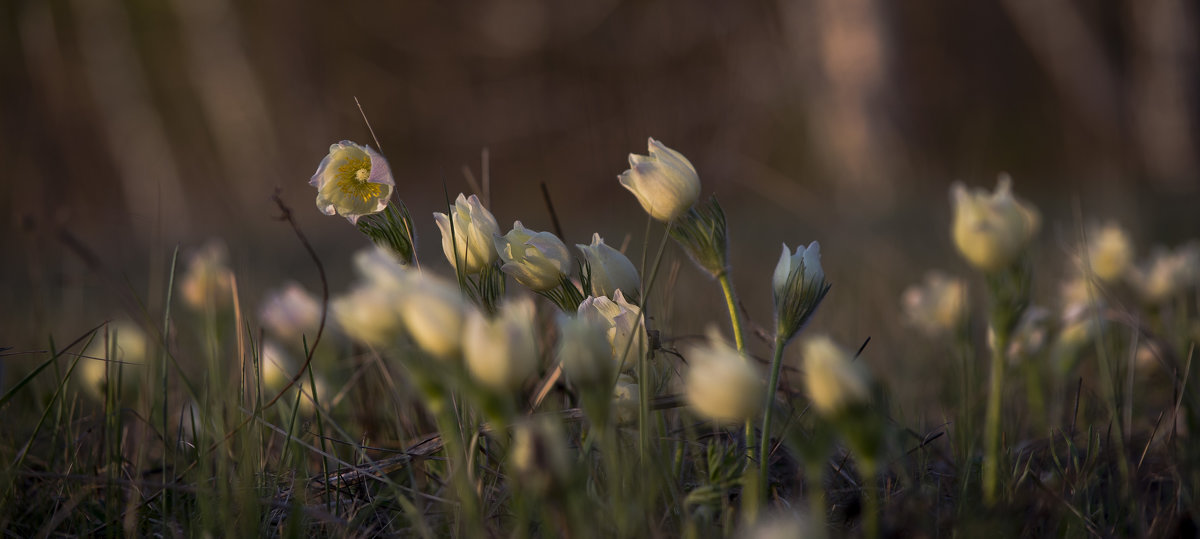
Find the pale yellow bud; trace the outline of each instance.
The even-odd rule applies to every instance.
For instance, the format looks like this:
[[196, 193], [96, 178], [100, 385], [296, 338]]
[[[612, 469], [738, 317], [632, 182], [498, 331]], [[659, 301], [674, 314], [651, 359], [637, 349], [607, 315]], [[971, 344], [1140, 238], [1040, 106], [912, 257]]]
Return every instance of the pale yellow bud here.
[[85, 390], [96, 399], [101, 401], [105, 399], [107, 384], [115, 381], [119, 375], [121, 382], [120, 388], [122, 395], [129, 396], [137, 391], [142, 385], [141, 381], [146, 374], [144, 364], [149, 343], [146, 335], [138, 325], [128, 321], [116, 321], [98, 331], [76, 366], [75, 378], [81, 381]]
[[646, 212], [655, 219], [665, 222], [671, 221], [693, 206], [699, 198], [700, 184], [698, 176], [692, 164], [681, 154], [650, 137], [648, 143], [649, 157], [630, 153], [629, 158], [630, 169], [619, 175], [620, 184], [633, 193]]
[[362, 343], [375, 347], [386, 347], [394, 343], [402, 327], [395, 305], [398, 295], [397, 291], [367, 284], [361, 284], [348, 293], [332, 300], [330, 306], [333, 317], [344, 334]]
[[1128, 276], [1131, 283], [1146, 303], [1156, 304], [1169, 300], [1190, 289], [1200, 282], [1200, 244], [1194, 242], [1179, 247], [1173, 252], [1162, 248], [1156, 249], [1150, 260], [1145, 266], [1133, 268]]
[[397, 303], [398, 312], [410, 336], [419, 347], [430, 355], [443, 360], [450, 360], [458, 357], [461, 347], [464, 320], [469, 310], [473, 308], [463, 297], [459, 289], [451, 284], [440, 279], [426, 274], [413, 277], [398, 298]]
[[442, 213], [434, 213], [434, 218], [441, 232], [443, 252], [451, 265], [457, 268], [460, 262], [462, 272], [466, 274], [478, 273], [485, 267], [493, 263], [498, 258], [493, 239], [501, 233], [498, 224], [494, 217], [482, 204], [476, 195], [466, 197], [460, 192], [449, 215]]
[[1011, 178], [1003, 174], [999, 179], [995, 192], [990, 194], [982, 190], [969, 191], [960, 183], [955, 183], [951, 189], [954, 212], [953, 237], [958, 250], [967, 261], [979, 269], [989, 272], [1001, 270], [1013, 264], [1028, 245], [1040, 227], [1040, 217], [1036, 209], [1017, 200], [1011, 193]]
[[709, 343], [690, 347], [685, 355], [689, 366], [685, 382], [685, 397], [690, 407], [700, 415], [721, 423], [733, 423], [743, 421], [753, 416], [759, 409], [764, 389], [759, 372], [749, 363], [745, 357], [725, 342], [715, 330], [709, 329]]
[[1129, 237], [1122, 228], [1114, 223], [1110, 223], [1101, 228], [1094, 229], [1088, 237], [1088, 244], [1087, 255], [1092, 274], [1102, 282], [1113, 282], [1123, 277], [1131, 266], [1133, 257], [1133, 250]]
[[311, 294], [301, 285], [295, 282], [288, 282], [283, 289], [272, 292], [265, 301], [260, 312], [262, 323], [277, 337], [284, 340], [298, 339], [305, 334], [312, 336], [319, 325], [322, 307], [318, 299]]
[[951, 333], [962, 327], [966, 320], [967, 310], [967, 286], [965, 280], [949, 277], [937, 271], [932, 271], [927, 274], [923, 283], [907, 288], [901, 298], [907, 322], [928, 335], [937, 335]]
[[612, 348], [607, 336], [609, 328], [605, 321], [596, 317], [559, 315], [559, 340], [558, 353], [564, 372], [575, 384], [610, 384], [615, 366], [612, 357]]
[[576, 246], [584, 256], [590, 268], [591, 290], [591, 296], [604, 296], [612, 298], [617, 290], [621, 290], [627, 297], [636, 299], [640, 286], [640, 279], [636, 269], [632, 263], [624, 254], [605, 244], [600, 235], [595, 233], [590, 245], [577, 244]]
[[220, 240], [213, 239], [208, 241], [202, 248], [196, 250], [189, 256], [188, 267], [180, 281], [180, 294], [186, 304], [194, 309], [202, 311], [212, 308], [220, 308], [230, 304], [233, 275], [228, 266], [226, 248]]
[[870, 399], [870, 379], [864, 367], [853, 359], [848, 353], [826, 336], [818, 336], [805, 341], [803, 348], [803, 363], [805, 374], [805, 386], [812, 404], [822, 415], [833, 416], [851, 407], [867, 403]]
[[520, 221], [515, 221], [513, 229], [505, 235], [494, 237], [495, 248], [503, 264], [501, 269], [521, 284], [535, 291], [544, 292], [560, 286], [563, 278], [570, 270], [570, 255], [564, 243], [552, 233], [535, 231], [524, 228]]
[[463, 341], [463, 351], [468, 371], [477, 382], [497, 392], [505, 392], [519, 388], [529, 376], [534, 374], [538, 367], [537, 346], [534, 327], [535, 306], [528, 297], [512, 300], [503, 305], [495, 318], [490, 320], [478, 311], [471, 311], [466, 320]]

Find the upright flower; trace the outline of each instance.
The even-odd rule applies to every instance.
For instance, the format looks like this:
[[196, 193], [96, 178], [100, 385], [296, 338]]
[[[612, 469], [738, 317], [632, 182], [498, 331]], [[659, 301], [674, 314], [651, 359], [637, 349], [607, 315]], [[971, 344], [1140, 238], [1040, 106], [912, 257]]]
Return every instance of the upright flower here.
[[959, 251], [969, 263], [986, 272], [994, 272], [1005, 268], [1014, 263], [1038, 231], [1040, 224], [1040, 216], [1035, 208], [1016, 199], [1012, 194], [1012, 180], [1004, 174], [998, 181], [996, 189], [991, 195], [982, 190], [968, 191], [963, 184], [957, 182], [950, 187], [954, 209], [953, 238]]
[[612, 348], [607, 336], [609, 327], [606, 321], [598, 317], [582, 316], [572, 316], [560, 313], [558, 318], [559, 334], [558, 355], [564, 371], [571, 380], [577, 384], [610, 384], [615, 364], [612, 359]]
[[[460, 193], [451, 209], [452, 214], [434, 213], [435, 220], [441, 232], [443, 251], [449, 262], [466, 274], [479, 273], [484, 267], [493, 263], [497, 258], [493, 237], [500, 235], [500, 229], [493, 215], [486, 209], [475, 195], [467, 197]], [[460, 260], [463, 264], [461, 268], [457, 265]]]
[[205, 310], [212, 307], [222, 307], [228, 304], [231, 298], [233, 274], [227, 263], [228, 254], [224, 244], [220, 240], [212, 239], [190, 255], [187, 269], [181, 280], [180, 287], [181, 296], [186, 304], [197, 310]]
[[317, 189], [316, 205], [326, 215], [340, 214], [356, 225], [360, 216], [379, 212], [386, 208], [395, 184], [387, 161], [372, 148], [344, 140], [330, 146], [329, 153], [321, 162], [309, 183]]
[[468, 371], [477, 382], [497, 392], [510, 391], [519, 388], [524, 381], [536, 371], [538, 363], [534, 324], [535, 307], [531, 299], [526, 297], [504, 304], [495, 318], [490, 320], [478, 311], [471, 311], [466, 320], [463, 338], [463, 351]]
[[284, 287], [269, 294], [260, 311], [260, 317], [264, 325], [278, 337], [286, 340], [298, 338], [305, 333], [312, 334], [318, 327], [321, 315], [321, 303], [299, 283], [290, 280]]
[[784, 341], [791, 339], [806, 323], [828, 292], [831, 286], [825, 279], [820, 260], [820, 244], [814, 240], [808, 247], [799, 246], [790, 255], [787, 245], [783, 243], [781, 255], [774, 272], [772, 281], [777, 327], [777, 335]]
[[357, 285], [348, 293], [332, 300], [330, 307], [334, 319], [344, 334], [362, 343], [376, 347], [385, 347], [393, 343], [400, 333], [402, 325], [395, 306], [398, 290], [385, 288], [367, 283]]
[[1164, 302], [1190, 289], [1200, 282], [1200, 243], [1193, 242], [1179, 247], [1173, 251], [1162, 248], [1156, 249], [1151, 258], [1144, 266], [1133, 268], [1129, 275], [1129, 280], [1144, 302], [1152, 304]]
[[818, 336], [804, 342], [803, 351], [803, 364], [805, 372], [805, 385], [813, 406], [824, 416], [833, 417], [856, 406], [863, 405], [870, 400], [870, 382], [867, 374], [860, 364], [855, 363], [847, 352], [826, 336]]
[[685, 396], [688, 403], [697, 414], [722, 423], [739, 423], [753, 416], [758, 410], [763, 390], [762, 381], [758, 372], [743, 356], [721, 338], [715, 329], [709, 329], [709, 343], [693, 346], [687, 350], [686, 355], [689, 366], [685, 381]]
[[1093, 229], [1088, 237], [1087, 258], [1092, 274], [1101, 281], [1107, 283], [1114, 282], [1125, 276], [1132, 263], [1133, 251], [1130, 240], [1126, 232], [1117, 223], [1110, 223], [1100, 228]]
[[641, 285], [638, 273], [632, 262], [621, 252], [607, 245], [599, 234], [595, 232], [590, 245], [577, 244], [576, 246], [582, 253], [590, 268], [591, 295], [598, 297], [603, 296], [612, 298], [617, 290], [621, 290], [627, 297], [636, 298]]
[[397, 306], [401, 319], [413, 341], [428, 354], [443, 360], [449, 360], [457, 357], [461, 348], [463, 326], [465, 318], [472, 307], [465, 299], [458, 288], [440, 279], [426, 273], [412, 276], [411, 286], [406, 287], [397, 300]]
[[121, 391], [127, 394], [140, 388], [143, 373], [140, 366], [145, 360], [149, 344], [147, 336], [139, 326], [131, 322], [122, 320], [109, 324], [107, 332], [103, 329], [97, 333], [77, 364], [78, 378], [82, 380], [86, 391], [98, 400], [105, 401], [107, 383], [115, 381], [120, 369]]
[[647, 353], [647, 337], [644, 323], [637, 308], [626, 301], [622, 292], [619, 290], [614, 293], [613, 301], [604, 296], [587, 298], [579, 305], [578, 312], [580, 317], [589, 318], [602, 322], [607, 329], [606, 334], [611, 347], [613, 360], [623, 371], [632, 369], [637, 365], [638, 359]]
[[293, 368], [292, 363], [283, 348], [271, 341], [264, 341], [259, 359], [261, 367], [261, 381], [263, 388], [276, 391], [287, 385], [293, 375]]
[[569, 270], [571, 258], [567, 248], [563, 242], [550, 232], [540, 232], [526, 229], [520, 221], [515, 221], [512, 230], [505, 235], [494, 237], [495, 250], [503, 263], [501, 269], [523, 285], [535, 291], [542, 292], [558, 287]]
[[650, 137], [648, 143], [649, 156], [629, 154], [630, 169], [619, 175], [620, 184], [633, 193], [648, 214], [659, 221], [668, 222], [673, 220], [688, 209], [697, 201], [700, 191], [699, 179], [694, 167], [687, 158]]
[[930, 271], [922, 284], [910, 286], [902, 295], [902, 305], [907, 322], [929, 336], [952, 333], [962, 327], [966, 320], [967, 306], [967, 286], [965, 281], [959, 278], [951, 277], [937, 271]]

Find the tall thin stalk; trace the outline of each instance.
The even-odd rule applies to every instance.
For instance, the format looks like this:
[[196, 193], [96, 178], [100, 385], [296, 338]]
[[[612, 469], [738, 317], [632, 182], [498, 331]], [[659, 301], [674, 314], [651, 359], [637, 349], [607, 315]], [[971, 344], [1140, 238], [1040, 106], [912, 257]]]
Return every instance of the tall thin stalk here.
[[778, 388], [782, 362], [783, 351], [787, 342], [783, 335], [777, 335], [775, 339], [771, 372], [767, 388], [766, 399], [764, 405], [759, 448], [759, 482], [764, 501], [768, 499], [769, 490], [768, 473], [768, 468], [770, 433], [770, 426], [772, 418], [775, 398]]

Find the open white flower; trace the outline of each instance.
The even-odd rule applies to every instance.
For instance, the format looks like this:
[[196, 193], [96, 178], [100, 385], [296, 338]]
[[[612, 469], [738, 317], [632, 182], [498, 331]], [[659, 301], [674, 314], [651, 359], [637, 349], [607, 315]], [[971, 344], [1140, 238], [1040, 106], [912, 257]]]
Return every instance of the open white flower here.
[[591, 295], [599, 297], [604, 296], [612, 298], [617, 290], [621, 290], [627, 297], [636, 299], [640, 286], [640, 279], [636, 269], [631, 261], [619, 251], [605, 244], [603, 239], [598, 233], [594, 233], [591, 245], [576, 244], [590, 267]]
[[647, 353], [647, 339], [644, 321], [636, 307], [626, 301], [622, 292], [618, 289], [614, 294], [614, 299], [610, 300], [603, 296], [586, 298], [580, 305], [577, 312], [579, 316], [601, 321], [607, 328], [606, 334], [611, 347], [613, 360], [624, 371], [633, 369], [638, 364], [638, 359]]
[[311, 336], [320, 323], [321, 307], [320, 301], [297, 282], [290, 281], [283, 288], [270, 293], [260, 311], [260, 317], [264, 325], [279, 338], [285, 340], [295, 339], [306, 333]]
[[649, 137], [648, 144], [649, 156], [629, 154], [630, 169], [619, 175], [620, 184], [633, 193], [646, 212], [655, 219], [665, 222], [670, 222], [694, 205], [698, 199], [700, 191], [700, 182], [695, 169], [688, 159], [678, 152], [667, 147], [657, 140]]
[[458, 263], [462, 262], [461, 270], [466, 274], [475, 274], [498, 259], [493, 239], [500, 234], [499, 226], [493, 215], [484, 207], [475, 194], [467, 197], [460, 193], [457, 198], [450, 214], [434, 213], [434, 218], [441, 232], [443, 251], [450, 264], [458, 269]]
[[739, 422], [753, 416], [761, 405], [763, 386], [759, 373], [747, 360], [724, 340], [715, 329], [709, 328], [709, 343], [690, 347], [685, 353], [689, 366], [685, 382], [685, 397], [691, 408], [699, 414], [715, 421], [725, 423]]
[[538, 362], [534, 324], [535, 306], [529, 297], [504, 303], [495, 318], [489, 319], [478, 311], [471, 311], [467, 318], [463, 336], [463, 352], [468, 372], [477, 382], [497, 392], [505, 392], [519, 388], [524, 381], [536, 371]]
[[344, 140], [330, 146], [329, 152], [319, 165], [309, 183], [317, 189], [316, 206], [326, 215], [340, 214], [354, 224], [361, 216], [379, 212], [386, 208], [395, 184], [387, 161], [372, 148]]
[[1012, 182], [1010, 176], [1002, 175], [999, 179], [995, 191], [990, 194], [980, 188], [969, 192], [963, 184], [957, 182], [951, 186], [952, 201], [954, 209], [953, 238], [960, 253], [971, 264], [984, 271], [998, 271], [1012, 264], [1031, 241], [1040, 227], [1040, 216], [1035, 208], [1016, 199], [1012, 193]]
[[503, 264], [501, 269], [523, 285], [535, 291], [547, 291], [559, 286], [563, 278], [569, 270], [570, 262], [570, 255], [564, 243], [552, 233], [534, 231], [525, 228], [520, 221], [515, 221], [512, 230], [505, 235], [494, 237], [495, 249]]

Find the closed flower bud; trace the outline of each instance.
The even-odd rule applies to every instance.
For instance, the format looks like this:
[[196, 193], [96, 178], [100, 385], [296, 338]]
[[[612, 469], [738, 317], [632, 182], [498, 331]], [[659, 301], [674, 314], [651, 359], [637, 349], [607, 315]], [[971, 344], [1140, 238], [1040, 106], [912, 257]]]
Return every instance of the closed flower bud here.
[[1162, 303], [1175, 297], [1200, 283], [1200, 244], [1194, 242], [1177, 248], [1174, 252], [1160, 248], [1156, 250], [1146, 265], [1132, 269], [1129, 275], [1129, 280], [1144, 302], [1152, 304]]
[[441, 232], [443, 251], [451, 265], [459, 269], [466, 274], [478, 273], [485, 267], [493, 263], [497, 258], [494, 242], [494, 237], [500, 234], [499, 226], [493, 215], [486, 209], [475, 195], [467, 197], [460, 193], [457, 198], [450, 214], [434, 213], [435, 220]]
[[312, 335], [319, 326], [322, 306], [319, 301], [300, 284], [295, 282], [288, 282], [283, 289], [272, 292], [267, 298], [260, 312], [262, 323], [278, 338], [286, 340], [298, 339], [304, 334]]
[[698, 199], [700, 191], [699, 178], [692, 164], [681, 154], [650, 138], [648, 142], [649, 156], [629, 154], [630, 169], [619, 175], [620, 184], [633, 193], [646, 212], [655, 219], [665, 222], [673, 220], [692, 206]]
[[636, 298], [640, 288], [640, 279], [636, 269], [631, 261], [619, 251], [605, 244], [600, 235], [595, 233], [590, 245], [576, 244], [590, 267], [591, 296], [604, 296], [612, 298], [617, 290], [621, 290], [628, 298]]
[[394, 343], [401, 330], [401, 323], [395, 305], [398, 291], [371, 285], [359, 285], [346, 294], [332, 300], [330, 306], [333, 317], [344, 334], [361, 343], [375, 347], [385, 347]]
[[344, 140], [331, 146], [328, 154], [321, 162], [309, 183], [317, 189], [316, 206], [326, 215], [341, 215], [356, 224], [359, 217], [382, 211], [387, 205], [395, 184], [387, 161], [372, 148]]
[[637, 358], [644, 356], [647, 352], [647, 337], [644, 323], [637, 308], [626, 301], [622, 292], [619, 290], [614, 293], [613, 301], [603, 296], [586, 298], [579, 306], [578, 313], [580, 317], [601, 321], [607, 329], [606, 336], [611, 347], [612, 359], [623, 371], [633, 369], [637, 364]]
[[412, 274], [395, 254], [384, 248], [376, 246], [371, 246], [360, 250], [354, 254], [353, 261], [356, 271], [372, 286], [386, 290], [398, 290], [406, 288], [405, 282]]
[[757, 413], [764, 389], [759, 373], [749, 361], [721, 338], [715, 330], [709, 329], [709, 343], [693, 346], [687, 350], [686, 356], [689, 367], [685, 381], [685, 397], [692, 409], [700, 415], [721, 423], [734, 423], [744, 421]]
[[454, 359], [460, 354], [464, 320], [468, 312], [472, 307], [464, 298], [458, 288], [438, 278], [425, 274], [413, 275], [409, 284], [399, 296], [397, 306], [401, 319], [413, 341], [424, 351], [434, 357], [444, 360]]
[[954, 332], [964, 325], [967, 314], [967, 284], [962, 279], [949, 277], [937, 271], [932, 271], [926, 275], [924, 283], [908, 287], [902, 297], [902, 304], [907, 322], [928, 335], [935, 336]]
[[277, 391], [283, 388], [290, 380], [293, 375], [293, 368], [292, 363], [283, 348], [270, 340], [263, 343], [259, 360], [261, 367], [261, 385], [267, 389]]
[[826, 282], [820, 260], [820, 245], [815, 240], [806, 247], [798, 246], [794, 253], [789, 254], [787, 245], [783, 244], [781, 255], [774, 272], [772, 281], [778, 333], [785, 341], [793, 337], [806, 323], [830, 289], [830, 284]]
[[1118, 224], [1110, 223], [1101, 228], [1094, 229], [1088, 237], [1087, 255], [1092, 274], [1102, 282], [1111, 283], [1125, 276], [1132, 263], [1133, 253], [1131, 242], [1125, 231]]
[[851, 408], [866, 404], [870, 399], [870, 381], [866, 370], [859, 364], [843, 349], [826, 336], [819, 336], [805, 341], [803, 348], [803, 365], [805, 373], [805, 386], [813, 406], [824, 416], [833, 417]]
[[186, 304], [196, 310], [225, 307], [231, 301], [233, 273], [229, 268], [227, 260], [228, 256], [226, 249], [222, 241], [213, 239], [189, 256], [188, 267], [181, 280], [180, 287], [181, 296]]
[[145, 360], [149, 342], [142, 328], [131, 322], [125, 321], [117, 321], [108, 325], [107, 334], [103, 328], [97, 332], [76, 367], [78, 379], [82, 381], [86, 391], [98, 400], [104, 401], [108, 382], [115, 383], [120, 370], [121, 391], [125, 396], [136, 391], [141, 387], [142, 378], [145, 374], [141, 366]]
[[495, 249], [503, 264], [501, 269], [523, 285], [535, 291], [544, 292], [559, 286], [570, 267], [570, 254], [564, 243], [552, 233], [535, 231], [524, 228], [520, 221], [515, 221], [512, 230], [505, 235], [494, 237]]
[[955, 183], [951, 189], [954, 211], [953, 238], [959, 251], [968, 262], [977, 268], [986, 272], [994, 272], [1012, 265], [1034, 237], [1040, 227], [1040, 217], [1036, 209], [1015, 199], [1011, 191], [1011, 178], [1003, 174], [999, 179], [995, 192], [990, 194], [982, 190], [969, 191], [962, 183]]
[[505, 303], [493, 320], [477, 311], [471, 311], [466, 320], [463, 341], [463, 351], [468, 371], [477, 382], [497, 392], [511, 391], [520, 387], [525, 380], [537, 371], [538, 361], [534, 325], [535, 307], [531, 299], [523, 298]]
[[558, 319], [559, 333], [558, 356], [566, 375], [576, 384], [610, 384], [615, 366], [612, 357], [612, 348], [608, 340], [607, 333], [609, 327], [605, 321], [597, 317], [581, 316], [572, 316], [560, 314]]

